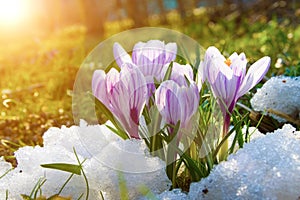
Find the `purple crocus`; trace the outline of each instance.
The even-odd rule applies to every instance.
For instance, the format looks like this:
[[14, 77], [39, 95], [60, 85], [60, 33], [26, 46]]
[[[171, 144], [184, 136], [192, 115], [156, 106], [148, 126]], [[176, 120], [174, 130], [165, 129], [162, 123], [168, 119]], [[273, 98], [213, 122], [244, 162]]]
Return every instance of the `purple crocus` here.
[[163, 66], [168, 63], [175, 60], [177, 52], [177, 47], [176, 43], [169, 43], [165, 44], [163, 41], [155, 40], [151, 40], [145, 43], [143, 42], [138, 42], [134, 47], [132, 53], [132, 60], [129, 55], [123, 48], [119, 43], [115, 43], [113, 49], [115, 60], [120, 68], [124, 63], [131, 62], [138, 66], [141, 71], [144, 75], [146, 77], [153, 77], [159, 80]]
[[207, 80], [211, 87], [213, 95], [217, 100], [223, 114], [224, 119], [223, 132], [224, 137], [227, 133], [229, 128], [230, 122], [230, 116], [236, 104], [237, 100], [251, 89], [258, 83], [259, 83], [264, 76], [267, 72], [269, 68], [270, 64], [270, 57], [265, 56], [254, 63], [248, 70], [246, 75], [246, 69], [247, 61], [244, 53], [239, 54], [233, 53], [227, 60], [216, 47], [209, 47], [206, 52], [203, 65], [204, 65], [203, 70], [205, 79]]
[[160, 77], [163, 66], [175, 60], [177, 52], [177, 47], [176, 43], [171, 43], [165, 44], [164, 42], [157, 40], [151, 40], [145, 43], [143, 42], [140, 42], [135, 45], [133, 49], [132, 56], [133, 63], [140, 67], [141, 70], [146, 77], [149, 76], [155, 77], [157, 79]]
[[145, 104], [146, 98], [147, 88], [145, 79], [143, 75], [139, 69], [135, 65], [131, 63], [124, 63], [120, 73], [116, 69], [112, 68], [107, 74], [102, 70], [96, 70], [93, 75], [92, 82], [92, 89], [94, 96], [100, 100], [113, 114], [119, 121], [123, 126], [126, 131], [127, 131], [131, 138], [135, 138], [139, 139], [138, 131], [139, 119], [142, 110]]
[[180, 119], [180, 128], [189, 128], [191, 124], [191, 118], [196, 112], [199, 105], [199, 93], [197, 85], [192, 81], [189, 86], [184, 85], [180, 85], [172, 80], [167, 80], [162, 83], [158, 88], [155, 93], [155, 102], [160, 113], [165, 122], [169, 124], [176, 125]]
[[[180, 64], [176, 62], [173, 62], [172, 71], [169, 79], [174, 81], [181, 86], [184, 85], [184, 86], [188, 86], [188, 82], [193, 82], [193, 72], [192, 68], [189, 64], [183, 65]], [[161, 79], [162, 81], [169, 67], [169, 64], [166, 64], [162, 70]]]
[[150, 97], [154, 94], [155, 91], [154, 78], [159, 81], [161, 81], [161, 77], [163, 66], [175, 60], [177, 52], [177, 47], [176, 43], [169, 43], [165, 44], [163, 41], [155, 40], [151, 40], [145, 43], [143, 42], [138, 42], [134, 47], [132, 53], [132, 59], [130, 56], [123, 48], [119, 43], [115, 43], [113, 49], [114, 56], [117, 63], [120, 68], [122, 68], [123, 64], [130, 62], [136, 65], [141, 71], [145, 77], [147, 84], [148, 89], [147, 96], [147, 103]]

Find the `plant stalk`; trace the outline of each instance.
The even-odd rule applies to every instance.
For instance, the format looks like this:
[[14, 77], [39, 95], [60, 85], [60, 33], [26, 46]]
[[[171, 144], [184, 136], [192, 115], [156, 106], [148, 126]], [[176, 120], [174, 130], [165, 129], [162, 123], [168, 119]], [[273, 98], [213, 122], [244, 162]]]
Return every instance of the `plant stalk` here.
[[[223, 143], [220, 149], [219, 154], [219, 162], [226, 160], [228, 156], [228, 137]], [[230, 115], [228, 114], [226, 114], [224, 118], [223, 128], [222, 133], [222, 138], [223, 140], [226, 136], [228, 132], [230, 123]]]

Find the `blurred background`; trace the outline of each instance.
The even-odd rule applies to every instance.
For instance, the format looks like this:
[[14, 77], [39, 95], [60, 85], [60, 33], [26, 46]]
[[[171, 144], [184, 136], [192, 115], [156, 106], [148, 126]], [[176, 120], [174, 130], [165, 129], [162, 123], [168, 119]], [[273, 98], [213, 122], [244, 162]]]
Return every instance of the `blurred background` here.
[[[82, 26], [90, 33], [102, 34], [120, 31], [119, 29], [158, 25], [166, 25], [183, 20], [186, 21], [201, 20], [201, 18], [196, 19], [206, 13], [213, 22], [227, 16], [239, 22], [246, 16], [250, 17], [252, 21], [263, 20], [267, 21], [274, 17], [278, 18], [281, 22], [284, 18], [288, 18], [290, 22], [295, 24], [299, 23], [299, 1], [295, 0], [286, 1], [270, 0], [171, 0], [111, 0], [109, 1], [101, 0], [6, 0], [0, 0], [0, 18], [1, 38], [3, 42], [9, 38], [40, 37], [73, 25]], [[178, 27], [181, 24], [177, 23]]]
[[[12, 158], [13, 151], [21, 146], [42, 144], [42, 135], [49, 128], [54, 126], [59, 127], [63, 125], [70, 126], [74, 124], [72, 116], [72, 90], [77, 71], [87, 54], [102, 40], [124, 30], [146, 26], [164, 27], [180, 31], [198, 41], [204, 48], [213, 45], [222, 50], [225, 55], [229, 55], [234, 51], [245, 52], [250, 64], [266, 54], [272, 58], [272, 64], [268, 76], [281, 75], [300, 76], [300, 1], [296, 0], [155, 0], [13, 0], [0, 0], [0, 89], [1, 93], [0, 106], [0, 156], [4, 155], [8, 159]], [[244, 99], [246, 103], [251, 98], [251, 94]]]

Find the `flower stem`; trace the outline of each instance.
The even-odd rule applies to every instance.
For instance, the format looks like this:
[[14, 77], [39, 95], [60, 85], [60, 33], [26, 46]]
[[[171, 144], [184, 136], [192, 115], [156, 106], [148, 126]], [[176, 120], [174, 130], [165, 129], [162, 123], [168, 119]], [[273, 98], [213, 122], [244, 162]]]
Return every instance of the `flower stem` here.
[[[228, 155], [228, 139], [226, 139], [223, 143], [220, 149], [219, 154], [219, 162], [226, 160]], [[228, 114], [226, 114], [224, 118], [223, 128], [222, 133], [222, 139], [224, 139], [228, 132], [230, 123], [230, 115]]]
[[175, 144], [170, 143], [167, 148], [167, 158], [166, 163], [168, 164], [166, 168], [167, 175], [168, 177], [172, 182], [172, 188], [175, 188], [177, 184], [176, 183], [176, 173], [177, 175], [176, 167], [176, 163], [177, 151], [175, 147], [173, 145]]

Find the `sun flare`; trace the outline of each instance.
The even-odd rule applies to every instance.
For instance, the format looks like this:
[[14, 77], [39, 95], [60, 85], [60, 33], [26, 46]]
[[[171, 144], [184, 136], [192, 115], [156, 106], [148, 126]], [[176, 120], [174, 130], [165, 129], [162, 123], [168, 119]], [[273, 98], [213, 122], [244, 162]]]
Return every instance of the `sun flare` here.
[[24, 3], [23, 5], [24, 0], [0, 0], [0, 24], [5, 25], [14, 25], [21, 21], [24, 16]]

